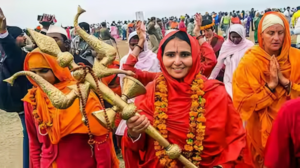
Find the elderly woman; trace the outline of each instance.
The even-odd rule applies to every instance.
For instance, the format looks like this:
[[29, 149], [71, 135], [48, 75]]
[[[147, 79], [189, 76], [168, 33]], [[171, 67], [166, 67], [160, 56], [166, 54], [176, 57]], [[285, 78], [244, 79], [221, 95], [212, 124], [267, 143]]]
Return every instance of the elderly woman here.
[[289, 24], [282, 14], [275, 12], [268, 12], [263, 17], [258, 27], [258, 37], [259, 45], [252, 48], [245, 54], [234, 74], [233, 79], [233, 102], [238, 111], [241, 115], [242, 119], [247, 122], [246, 126], [248, 147], [252, 154], [253, 160], [256, 167], [262, 167], [263, 165], [266, 143], [272, 128], [272, 122], [277, 116], [279, 110], [283, 103], [290, 99], [294, 99], [300, 96], [300, 73], [299, 66], [300, 68], [299, 50], [291, 47], [291, 39], [289, 27]]
[[[233, 106], [230, 98], [226, 92], [223, 84], [215, 80], [207, 80], [201, 73], [201, 64], [199, 64], [201, 52], [200, 48], [204, 45], [208, 45], [198, 32], [198, 39], [194, 38], [183, 31], [173, 31], [166, 36], [162, 41], [158, 53], [158, 57], [162, 71], [161, 73], [151, 73], [144, 71], [136, 71], [136, 78], [140, 80], [154, 76], [154, 81], [148, 84], [146, 94], [139, 97], [135, 100], [135, 104], [141, 112], [141, 116], [135, 116], [127, 121], [128, 128], [125, 132], [123, 143], [124, 160], [127, 168], [146, 167], [150, 168], [179, 167], [184, 167], [179, 161], [170, 159], [165, 153], [165, 149], [150, 137], [145, 134], [144, 131], [150, 123], [169, 141], [173, 144], [179, 145], [183, 152], [184, 156], [191, 160], [196, 166], [205, 167], [212, 167], [216, 166], [231, 167], [235, 164], [240, 155], [241, 151], [245, 146], [245, 133], [239, 115], [235, 110]], [[143, 33], [139, 32], [139, 42], [131, 54], [138, 56], [145, 40]], [[211, 47], [205, 49], [213, 52]], [[201, 28], [197, 25], [198, 30]]]
[[224, 76], [224, 82], [227, 93], [232, 97], [232, 77], [234, 72], [243, 56], [244, 56], [245, 52], [254, 45], [251, 41], [246, 39], [245, 34], [245, 30], [243, 26], [239, 24], [234, 24], [229, 28], [228, 35], [228, 39], [224, 42], [220, 51], [220, 54], [218, 58], [218, 62], [214, 69], [213, 70], [209, 78], [210, 79], [215, 79], [218, 75], [224, 64], [226, 65]]

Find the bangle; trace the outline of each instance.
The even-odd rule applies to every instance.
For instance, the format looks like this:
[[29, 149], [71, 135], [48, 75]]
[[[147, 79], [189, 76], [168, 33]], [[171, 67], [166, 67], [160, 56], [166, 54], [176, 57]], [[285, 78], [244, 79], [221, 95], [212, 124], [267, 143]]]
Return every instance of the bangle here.
[[198, 40], [200, 40], [198, 39], [205, 37], [203, 35], [199, 35], [199, 36], [195, 38]]
[[289, 88], [289, 87], [291, 83], [289, 80], [289, 83], [287, 85], [283, 86], [285, 89]]
[[265, 86], [273, 93], [275, 92], [275, 88], [273, 89], [270, 88], [266, 82]]
[[143, 48], [137, 44], [134, 46], [140, 48], [140, 50], [143, 50]]
[[132, 137], [129, 132], [127, 132], [127, 136], [133, 140], [133, 141], [139, 139], [141, 135], [140, 133], [139, 136], [136, 138]]
[[0, 32], [0, 34], [4, 34], [8, 31], [6, 29], [4, 32]]

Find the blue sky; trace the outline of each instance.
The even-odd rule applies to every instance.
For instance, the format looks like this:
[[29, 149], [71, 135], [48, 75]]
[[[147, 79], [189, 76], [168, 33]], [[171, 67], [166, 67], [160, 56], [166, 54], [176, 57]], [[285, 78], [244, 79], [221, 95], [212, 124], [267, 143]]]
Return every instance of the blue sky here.
[[253, 7], [256, 9], [262, 10], [268, 7], [275, 8], [282, 8], [288, 6], [295, 7], [300, 6], [300, 2], [297, 0], [208, 0], [204, 1], [196, 0], [132, 0], [59, 0], [51, 0], [47, 1], [43, 0], [0, 0], [1, 7], [7, 19], [8, 24], [19, 26], [23, 28], [28, 27], [35, 28], [38, 24], [37, 19], [37, 15], [45, 13], [50, 14], [55, 14], [58, 21], [58, 25], [63, 24], [64, 26], [73, 24], [73, 19], [76, 13], [78, 4], [88, 11], [80, 17], [80, 21], [84, 21], [90, 23], [99, 23], [105, 20], [110, 22], [113, 20], [131, 20], [135, 18], [135, 11], [144, 11], [146, 18], [153, 16], [162, 17], [175, 15], [177, 16], [187, 14], [193, 14], [197, 12], [206, 13], [204, 12], [220, 11], [245, 10], [249, 10]]

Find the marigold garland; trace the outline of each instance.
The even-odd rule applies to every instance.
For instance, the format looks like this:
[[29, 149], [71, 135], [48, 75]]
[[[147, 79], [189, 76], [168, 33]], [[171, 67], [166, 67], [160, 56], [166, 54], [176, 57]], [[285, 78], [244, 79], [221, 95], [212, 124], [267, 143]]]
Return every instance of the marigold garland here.
[[210, 28], [214, 26], [215, 24], [213, 21], [211, 24], [203, 26], [200, 27], [200, 31], [201, 29], [202, 31]]
[[[191, 88], [192, 94], [191, 98], [192, 102], [189, 115], [190, 117], [189, 131], [187, 135], [186, 143], [184, 146], [183, 153], [191, 162], [197, 166], [201, 165], [200, 164], [201, 158], [200, 156], [203, 150], [202, 140], [204, 140], [205, 130], [205, 124], [206, 120], [204, 116], [205, 110], [204, 108], [206, 100], [203, 97], [205, 93], [203, 90], [204, 84], [203, 80], [201, 78], [201, 74], [198, 74], [192, 83]], [[166, 122], [168, 115], [166, 114], [168, 110], [168, 92], [167, 88], [166, 81], [163, 75], [160, 75], [157, 80], [157, 84], [155, 89], [155, 103], [154, 122], [153, 126], [161, 133], [164, 138], [168, 138], [168, 134]], [[154, 143], [154, 147], [156, 151], [156, 156], [160, 159], [160, 164], [166, 167], [177, 168], [177, 161], [169, 158], [166, 154], [164, 147], [160, 146], [156, 140]]]

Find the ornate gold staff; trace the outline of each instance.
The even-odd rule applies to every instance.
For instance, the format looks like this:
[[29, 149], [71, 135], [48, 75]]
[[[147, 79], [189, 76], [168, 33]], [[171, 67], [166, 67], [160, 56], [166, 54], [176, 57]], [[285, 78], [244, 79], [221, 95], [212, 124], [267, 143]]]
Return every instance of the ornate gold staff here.
[[[78, 65], [74, 63], [72, 54], [66, 52], [62, 53], [54, 40], [51, 38], [38, 33], [30, 29], [29, 31], [41, 51], [57, 57], [57, 60], [62, 67], [78, 68], [73, 73], [75, 79], [79, 80], [84, 77], [86, 82], [90, 84], [92, 90], [97, 91], [97, 88], [100, 88], [100, 91], [104, 98], [106, 100], [115, 106], [111, 109], [106, 109], [107, 115], [109, 120], [105, 120], [105, 111], [103, 110], [94, 113], [94, 114], [103, 126], [110, 128], [116, 113], [114, 110], [121, 110], [121, 117], [126, 120], [135, 115], [138, 115], [136, 107], [133, 103], [129, 104], [126, 103], [128, 99], [136, 96], [145, 93], [145, 88], [140, 82], [133, 78], [129, 77], [124, 77], [124, 86], [122, 98], [117, 95], [110, 89], [108, 87], [98, 80], [95, 81], [91, 74], [85, 69], [79, 69]], [[60, 91], [54, 87], [50, 87], [45, 80], [39, 78], [36, 74], [22, 71], [15, 74], [6, 81], [12, 84], [17, 77], [21, 75], [29, 75], [43, 90], [46, 93], [50, 100], [56, 108], [60, 108], [64, 103], [63, 107], [70, 106], [77, 96], [76, 94], [76, 89], [74, 88], [75, 91], [65, 95]], [[103, 66], [110, 62], [113, 56], [115, 57], [115, 52], [113, 47], [99, 40], [86, 36], [82, 39], [86, 39], [98, 54], [94, 64], [97, 64], [100, 70], [94, 67], [94, 69], [99, 76], [107, 73], [101, 70], [110, 70]], [[160, 145], [166, 148], [166, 154], [172, 159], [177, 159], [181, 162], [188, 168], [195, 168], [197, 167], [193, 164], [181, 154], [181, 150], [179, 146], [175, 144], [170, 144], [154, 127], [150, 125], [145, 132], [146, 133], [157, 141], [158, 141]], [[84, 11], [79, 7], [74, 23], [78, 23], [77, 21], [80, 14]], [[81, 35], [86, 35], [83, 31]], [[77, 29], [80, 26], [76, 25]]]

